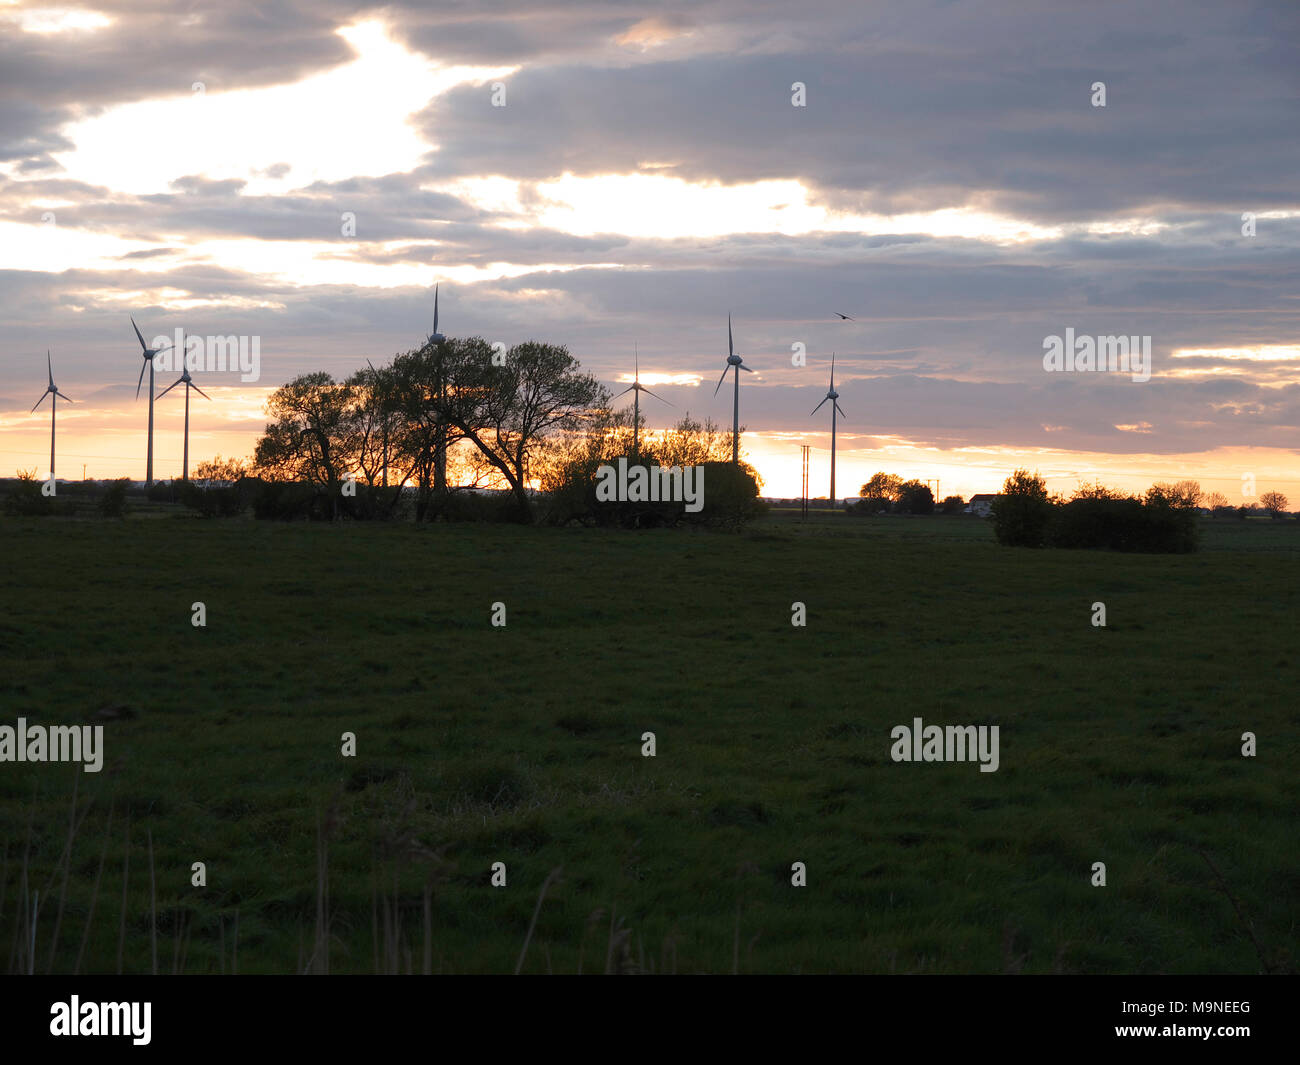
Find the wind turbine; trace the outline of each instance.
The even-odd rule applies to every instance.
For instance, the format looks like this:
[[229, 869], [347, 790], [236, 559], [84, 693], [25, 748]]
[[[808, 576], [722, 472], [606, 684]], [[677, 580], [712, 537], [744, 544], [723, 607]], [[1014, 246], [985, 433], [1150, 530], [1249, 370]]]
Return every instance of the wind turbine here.
[[[147, 346], [132, 316], [131, 321], [141, 345], [143, 357], [149, 371], [150, 386], [149, 401], [148, 436], [146, 479], [146, 485], [152, 484], [153, 438], [154, 412], [154, 357], [165, 348], [152, 349]], [[146, 366], [142, 366], [137, 385], [137, 401]]]
[[433, 333], [430, 339], [436, 343], [442, 342], [445, 338], [438, 330], [438, 292], [439, 286], [435, 283], [435, 300]]
[[729, 313], [728, 320], [728, 334], [729, 354], [727, 360], [727, 365], [715, 389], [715, 398], [728, 372], [735, 368], [733, 407], [733, 464], [738, 464], [738, 448], [739, 438], [738, 415], [739, 371], [754, 372], [750, 367], [744, 365], [741, 355], [735, 353], [732, 334], [731, 318]]
[[211, 399], [197, 385], [193, 384], [184, 356], [185, 347], [184, 336], [182, 332], [180, 350], [182, 354], [182, 373], [180, 378], [157, 396], [160, 399], [177, 386], [185, 384], [185, 414], [182, 481], [188, 481], [188, 438], [189, 416], [189, 392], [191, 387], [206, 399]]
[[639, 384], [639, 357], [634, 344], [634, 367], [635, 371], [634, 382], [629, 388], [620, 393], [614, 398], [618, 398], [630, 391], [634, 393], [634, 432], [633, 451], [634, 455], [639, 453], [638, 441], [639, 437], [639, 393], [644, 392], [668, 405], [673, 406], [670, 402], [663, 399], [644, 386]]
[[61, 397], [70, 402], [74, 402], [68, 397], [59, 391], [53, 380], [51, 356], [47, 348], [47, 360], [48, 386], [46, 391], [32, 408], [31, 412], [35, 411], [44, 400], [46, 395], [51, 395], [51, 445], [50, 468], [50, 479], [53, 483], [55, 476], [55, 413], [57, 402], [57, 398]]
[[834, 366], [835, 356], [833, 352], [830, 376], [830, 386], [826, 395], [812, 412], [813, 416], [827, 400], [832, 401], [832, 436], [831, 459], [830, 488], [830, 501], [832, 510], [836, 508], [835, 481], [836, 425], [836, 413], [843, 413], [838, 404], [839, 393], [834, 388]]

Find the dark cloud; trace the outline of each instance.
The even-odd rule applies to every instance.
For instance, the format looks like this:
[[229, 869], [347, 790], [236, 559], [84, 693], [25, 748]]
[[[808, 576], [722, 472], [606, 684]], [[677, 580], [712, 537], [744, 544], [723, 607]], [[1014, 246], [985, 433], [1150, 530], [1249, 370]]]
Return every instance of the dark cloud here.
[[[834, 350], [847, 438], [860, 447], [889, 434], [934, 447], [1037, 447], [1173, 454], [1233, 445], [1300, 448], [1300, 396], [1286, 363], [1172, 360], [1175, 349], [1300, 343], [1300, 218], [1258, 218], [1256, 238], [1241, 236], [1241, 213], [1300, 210], [1300, 140], [1294, 101], [1300, 88], [1300, 5], [1285, 3], [1012, 4], [715, 2], [655, 4], [453, 0], [443, 4], [233, 3], [189, 17], [150, 5], [96, 5], [117, 21], [106, 31], [40, 37], [7, 30], [0, 44], [0, 164], [0, 218], [33, 222], [54, 201], [60, 230], [124, 237], [150, 246], [121, 255], [119, 269], [9, 270], [0, 279], [5, 410], [22, 410], [35, 353], [54, 346], [67, 387], [112, 399], [133, 390], [139, 355], [127, 313], [150, 335], [174, 329], [262, 337], [264, 386], [320, 366], [340, 375], [416, 345], [433, 326], [426, 287], [312, 286], [208, 261], [152, 272], [147, 267], [208, 238], [329, 242], [327, 254], [363, 263], [428, 267], [428, 279], [507, 262], [527, 274], [442, 287], [443, 329], [512, 343], [532, 336], [562, 342], [607, 382], [626, 371], [635, 342], [645, 371], [700, 374], [701, 387], [657, 386], [680, 409], [725, 419], [730, 404], [709, 394], [724, 357], [726, 312], [734, 313], [737, 343], [759, 375], [745, 384], [743, 418], [752, 428], [805, 432]], [[120, 103], [188, 94], [194, 80], [215, 91], [290, 83], [350, 61], [351, 49], [334, 30], [369, 14], [387, 19], [392, 36], [444, 64], [513, 65], [506, 108], [492, 108], [487, 86], [462, 87], [436, 99], [413, 121], [434, 150], [412, 172], [316, 183], [278, 195], [253, 195], [244, 181], [171, 174], [167, 193], [137, 196], [59, 176], [52, 154], [69, 149], [64, 125]], [[920, 212], [965, 205], [1050, 227], [1137, 217], [1163, 226], [1145, 235], [1080, 232], [1018, 245], [900, 233], [749, 234], [671, 239], [508, 227], [509, 217], [430, 187], [452, 177], [500, 176], [520, 181], [525, 204], [538, 202], [538, 183], [562, 176], [635, 172], [652, 164], [656, 173], [723, 185], [781, 178], [801, 181], [823, 206], [861, 212]], [[1081, 334], [1152, 336], [1154, 379], [1043, 373], [1043, 338], [1071, 327]], [[138, 294], [163, 289], [187, 295], [194, 309], [171, 311]], [[1092, 82], [1107, 83], [1107, 108], [1089, 106]], [[794, 81], [807, 84], [808, 107], [790, 106]], [[791, 345], [807, 345], [808, 368], [790, 366]], [[263, 167], [260, 177], [284, 177], [299, 160]], [[357, 238], [340, 236], [343, 211], [356, 215]], [[1235, 371], [1198, 378], [1172, 375], [1190, 367]]]

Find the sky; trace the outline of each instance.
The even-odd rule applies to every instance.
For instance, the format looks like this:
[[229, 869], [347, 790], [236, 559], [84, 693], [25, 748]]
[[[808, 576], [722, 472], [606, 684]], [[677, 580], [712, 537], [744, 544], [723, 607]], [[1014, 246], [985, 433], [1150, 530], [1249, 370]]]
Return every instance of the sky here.
[[[0, 1], [0, 475], [49, 467], [49, 403], [29, 412], [45, 385], [48, 349], [59, 389], [59, 477], [144, 477], [147, 399], [134, 397], [142, 361], [129, 316], [145, 334], [257, 337], [260, 373], [194, 372], [211, 401], [191, 397], [190, 459], [252, 454], [269, 392], [300, 373], [323, 369], [340, 376], [418, 346], [432, 330], [433, 285], [440, 285], [440, 331], [512, 344], [533, 338], [563, 345], [616, 393], [630, 382], [635, 348], [645, 383], [674, 406], [642, 403], [652, 430], [689, 414], [730, 423], [730, 386], [712, 394], [727, 355], [727, 314], [750, 374], [741, 383], [743, 446], [774, 497], [800, 494], [800, 444], [811, 445], [812, 495], [829, 491], [830, 404], [809, 416], [827, 391], [832, 352], [840, 401], [836, 494], [849, 497], [877, 469], [938, 483], [940, 495], [994, 492], [1017, 465], [1039, 470], [1056, 492], [1098, 479], [1126, 490], [1189, 476], [1239, 502], [1247, 490], [1300, 493], [1300, 3], [986, 0], [608, 2], [254, 3], [46, 5]], [[1044, 368], [1047, 340], [1072, 335], [1150, 338], [1150, 375]], [[155, 403], [155, 477], [180, 474], [184, 402], [179, 388]]]

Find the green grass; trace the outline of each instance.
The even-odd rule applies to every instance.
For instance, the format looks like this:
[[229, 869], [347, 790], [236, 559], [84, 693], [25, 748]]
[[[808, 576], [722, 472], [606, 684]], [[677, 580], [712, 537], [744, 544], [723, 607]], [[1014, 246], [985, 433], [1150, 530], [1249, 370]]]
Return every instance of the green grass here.
[[[513, 972], [546, 877], [562, 865], [539, 910], [523, 971], [836, 972], [1292, 972], [1300, 882], [1296, 617], [1300, 540], [1284, 523], [1206, 523], [1206, 549], [1188, 557], [1004, 550], [981, 520], [773, 516], [736, 535], [681, 531], [609, 532], [486, 526], [291, 525], [156, 518], [116, 522], [1, 519], [0, 723], [105, 723], [106, 769], [95, 775], [67, 765], [0, 764], [0, 961], [24, 971], [32, 891], [41, 892], [33, 969], [72, 972], [88, 926], [83, 971], [115, 972], [120, 935], [126, 972], [160, 971], [231, 971], [237, 911], [239, 972], [323, 969], [335, 971]], [[891, 762], [889, 730], [917, 716], [932, 724], [999, 724], [1002, 768]], [[128, 808], [131, 838], [125, 918], [121, 917]], [[807, 863], [807, 888], [790, 886], [793, 861]], [[508, 887], [488, 885], [495, 861], [507, 863]], [[1091, 627], [1092, 602], [1106, 602], [1108, 627]], [[1258, 757], [1239, 754], [1245, 730], [1258, 734]], [[807, 604], [807, 628], [790, 626], [793, 601]], [[189, 886], [194, 861], [207, 863], [207, 887]], [[356, 733], [358, 757], [340, 757], [343, 732]], [[206, 603], [207, 628], [190, 625], [192, 602]], [[657, 758], [640, 756], [644, 731], [657, 734]], [[1090, 886], [1094, 861], [1107, 863], [1107, 887]], [[507, 627], [489, 625], [493, 602], [506, 603]], [[151, 908], [148, 833], [152, 835], [157, 899]], [[79, 818], [66, 863], [75, 777]]]

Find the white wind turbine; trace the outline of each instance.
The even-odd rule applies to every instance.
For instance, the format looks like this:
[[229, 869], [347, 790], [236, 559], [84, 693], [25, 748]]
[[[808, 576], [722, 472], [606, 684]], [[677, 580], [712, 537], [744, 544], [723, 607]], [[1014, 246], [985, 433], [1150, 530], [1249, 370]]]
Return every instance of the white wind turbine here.
[[31, 412], [35, 412], [44, 400], [46, 395], [51, 396], [51, 443], [50, 466], [50, 480], [53, 481], [55, 477], [55, 419], [57, 398], [63, 398], [69, 402], [74, 402], [59, 390], [53, 381], [52, 372], [52, 362], [49, 350], [47, 348], [47, 362], [48, 386], [46, 391], [32, 408]]
[[639, 355], [634, 344], [634, 381], [632, 385], [613, 398], [618, 398], [630, 391], [634, 393], [634, 430], [633, 451], [634, 455], [639, 453], [639, 396], [643, 392], [670, 406], [674, 406], [670, 402], [660, 397], [644, 386], [639, 383]]
[[738, 454], [739, 432], [738, 415], [739, 371], [754, 372], [750, 367], [744, 365], [741, 356], [734, 352], [732, 333], [731, 318], [729, 313], [728, 320], [728, 335], [729, 353], [726, 367], [715, 389], [715, 398], [728, 372], [735, 368], [733, 406], [733, 463], [738, 465]]
[[159, 394], [159, 400], [173, 389], [181, 384], [185, 384], [185, 412], [182, 481], [188, 481], [188, 439], [189, 417], [189, 392], [192, 388], [206, 399], [211, 399], [197, 385], [193, 384], [185, 358], [185, 347], [184, 336], [182, 332], [180, 348], [182, 367], [181, 377], [169, 387]]
[[830, 487], [830, 502], [832, 510], [836, 508], [835, 478], [836, 434], [836, 413], [844, 413], [838, 403], [839, 393], [835, 390], [834, 381], [834, 366], [835, 356], [833, 352], [830, 376], [830, 384], [827, 394], [819, 404], [814, 408], [813, 415], [828, 401], [832, 401], [832, 435], [831, 458]]
[[136, 399], [138, 399], [146, 365], [149, 371], [150, 388], [149, 401], [148, 436], [146, 478], [146, 484], [152, 484], [153, 440], [154, 410], [154, 357], [166, 348], [151, 349], [147, 346], [132, 316], [131, 321], [141, 345], [145, 365], [142, 365], [140, 376], [138, 380]]

